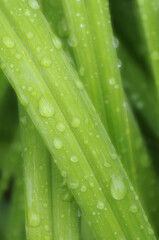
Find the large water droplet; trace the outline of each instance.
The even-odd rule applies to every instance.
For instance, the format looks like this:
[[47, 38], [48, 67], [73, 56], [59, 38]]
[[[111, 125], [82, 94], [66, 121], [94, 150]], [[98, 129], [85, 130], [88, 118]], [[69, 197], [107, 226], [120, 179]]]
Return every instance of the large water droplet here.
[[80, 124], [80, 119], [76, 118], [73, 118], [72, 122], [72, 126], [75, 128], [78, 128]]
[[63, 146], [63, 142], [60, 140], [62, 139], [56, 138], [54, 140], [54, 145], [56, 149], [61, 149]]
[[112, 41], [114, 48], [118, 48], [119, 44], [119, 40], [118, 39], [114, 37], [113, 39], [113, 43]]
[[109, 79], [109, 83], [110, 85], [114, 85], [115, 84], [115, 80], [116, 79], [113, 78]]
[[54, 45], [57, 49], [61, 49], [62, 47], [62, 43], [60, 39], [58, 37], [54, 36], [54, 39], [53, 37], [52, 41]]
[[15, 43], [10, 37], [6, 36], [2, 38], [2, 40], [5, 46], [10, 49], [14, 48], [15, 44]]
[[59, 122], [60, 123], [57, 123], [56, 127], [59, 132], [64, 132], [65, 130], [65, 125], [64, 124]]
[[67, 37], [68, 35], [68, 29], [67, 24], [65, 18], [61, 19], [61, 20], [58, 25], [58, 33], [60, 37]]
[[42, 97], [39, 102], [39, 111], [41, 115], [41, 116], [46, 117], [52, 117], [54, 113], [54, 108], [48, 101], [48, 100], [43, 97]]
[[35, 10], [40, 8], [40, 6], [36, 0], [28, 0], [28, 2], [29, 6], [33, 9], [35, 9]]
[[49, 57], [44, 56], [41, 60], [40, 64], [41, 62], [41, 66], [48, 68], [50, 67], [52, 63], [51, 59], [47, 58]]
[[67, 190], [65, 194], [64, 194], [62, 199], [65, 201], [69, 201], [69, 202], [73, 200], [73, 196], [71, 192], [72, 191]]
[[79, 185], [79, 183], [74, 181], [75, 182], [70, 182], [69, 185], [70, 188], [73, 189], [77, 189]]
[[77, 156], [73, 155], [74, 156], [71, 156], [70, 160], [72, 161], [70, 162], [77, 163], [78, 161], [78, 160]]
[[97, 208], [101, 210], [104, 209], [104, 205], [105, 206], [103, 201], [98, 201], [97, 206]]
[[127, 189], [126, 188], [125, 184], [122, 179], [121, 177], [115, 175], [112, 177], [111, 186], [111, 193], [112, 197], [116, 200], [121, 200], [125, 197]]
[[72, 35], [68, 42], [69, 46], [73, 47], [77, 47], [78, 43], [77, 38], [73, 35]]
[[82, 90], [84, 88], [82, 82], [78, 80], [76, 80], [75, 83], [78, 89]]
[[86, 192], [86, 188], [87, 189], [85, 185], [82, 185], [81, 190], [82, 192]]
[[111, 164], [107, 162], [106, 163], [105, 161], [104, 166], [107, 168], [111, 167]]
[[132, 205], [129, 210], [131, 211], [129, 212], [136, 213], [137, 213], [137, 206], [136, 205]]
[[32, 213], [29, 217], [29, 224], [31, 227], [35, 227], [39, 226], [40, 222], [40, 215], [36, 213]]

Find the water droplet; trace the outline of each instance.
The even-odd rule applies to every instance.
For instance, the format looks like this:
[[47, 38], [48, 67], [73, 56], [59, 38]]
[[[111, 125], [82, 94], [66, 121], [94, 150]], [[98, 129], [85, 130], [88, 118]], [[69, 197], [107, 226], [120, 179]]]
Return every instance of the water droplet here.
[[44, 226], [45, 231], [49, 231], [49, 226], [47, 225]]
[[73, 155], [75, 156], [73, 156], [70, 158], [71, 162], [76, 163], [78, 162], [78, 160], [77, 156]]
[[77, 189], [79, 185], [79, 183], [77, 182], [70, 182], [69, 185], [70, 188], [73, 189]]
[[86, 186], [84, 184], [81, 188], [82, 193], [83, 192], [86, 192]]
[[137, 213], [137, 206], [136, 205], [132, 205], [129, 210], [131, 211], [129, 212], [136, 213]]
[[31, 8], [36, 10], [40, 8], [40, 6], [36, 0], [28, 0], [28, 3]]
[[74, 118], [72, 121], [72, 125], [74, 128], [78, 128], [80, 124], [80, 120], [78, 118]]
[[119, 44], [119, 40], [118, 39], [114, 37], [113, 39], [113, 43], [112, 41], [114, 48], [118, 48]]
[[40, 215], [35, 213], [32, 213], [30, 217], [29, 218], [29, 224], [31, 227], [35, 227], [39, 226], [40, 222]]
[[26, 9], [26, 11], [24, 13], [25, 16], [30, 16], [31, 14], [30, 10], [28, 9]]
[[39, 102], [39, 111], [41, 115], [41, 116], [46, 117], [52, 117], [54, 113], [54, 109], [52, 105], [46, 100], [48, 99], [46, 99], [43, 97], [42, 97]]
[[117, 67], [120, 68], [122, 67], [122, 62], [119, 58], [117, 62]]
[[82, 90], [84, 88], [82, 82], [78, 80], [76, 80], [75, 83], [78, 89]]
[[151, 56], [154, 61], [155, 61], [159, 60], [159, 52], [158, 51], [154, 51]]
[[15, 43], [10, 37], [6, 36], [2, 38], [2, 40], [5, 46], [10, 49], [14, 48], [15, 44]]
[[18, 61], [19, 60], [22, 58], [22, 54], [18, 53], [15, 55], [15, 57]]
[[27, 36], [28, 39], [32, 39], [34, 36], [35, 35], [31, 32], [27, 32], [26, 36]]
[[67, 177], [67, 172], [63, 170], [61, 173], [62, 177], [65, 177], [63, 178]]
[[63, 146], [63, 142], [60, 140], [62, 139], [56, 138], [54, 140], [54, 145], [56, 149], [61, 149]]
[[41, 60], [40, 64], [41, 62], [41, 66], [48, 68], [50, 67], [52, 63], [51, 59], [47, 58], [49, 57], [44, 56]]
[[72, 195], [71, 191], [67, 190], [65, 194], [64, 194], [62, 198], [64, 201], [68, 201], [69, 202], [73, 200], [73, 193]]
[[73, 34], [70, 39], [68, 41], [69, 46], [72, 47], [77, 47], [78, 43], [77, 39]]
[[125, 197], [126, 193], [127, 190], [125, 185], [121, 177], [115, 175], [112, 177], [111, 186], [111, 193], [112, 197], [116, 200], [121, 200]]
[[97, 208], [101, 210], [104, 209], [104, 205], [105, 206], [103, 201], [98, 201], [97, 206]]
[[25, 127], [27, 124], [27, 120], [26, 116], [21, 116], [20, 119], [21, 124]]
[[109, 79], [109, 83], [110, 85], [114, 85], [115, 84], [115, 80], [116, 79], [113, 78]]
[[105, 161], [104, 166], [107, 168], [111, 167], [111, 164], [107, 162], [106, 163]]
[[57, 49], [61, 49], [62, 47], [62, 43], [60, 39], [58, 37], [54, 36], [54, 39], [53, 37], [52, 41], [54, 45]]
[[61, 132], [64, 132], [65, 130], [65, 125], [64, 124], [59, 122], [56, 126], [57, 130]]
[[154, 232], [152, 228], [148, 228], [148, 234], [150, 235], [154, 235]]

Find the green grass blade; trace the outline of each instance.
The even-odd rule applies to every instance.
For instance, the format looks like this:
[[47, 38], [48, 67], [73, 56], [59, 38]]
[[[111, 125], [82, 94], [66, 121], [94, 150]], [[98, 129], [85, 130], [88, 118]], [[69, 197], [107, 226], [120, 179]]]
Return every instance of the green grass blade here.
[[[82, 85], [73, 69], [62, 50], [58, 49], [52, 42], [54, 36], [45, 20], [39, 11], [31, 8], [27, 4], [14, 1], [7, 6], [7, 8], [11, 7], [12, 11], [20, 8], [24, 13], [28, 8], [31, 13], [36, 13], [36, 17], [32, 23], [25, 17], [25, 31], [31, 30], [35, 35], [29, 42], [17, 27], [15, 32], [8, 22], [1, 10], [0, 14], [0, 18], [2, 25], [0, 36], [0, 53], [1, 58], [6, 67], [5, 73], [14, 87], [21, 102], [26, 109], [44, 139], [62, 174], [66, 176], [66, 181], [82, 211], [91, 225], [92, 230], [96, 236], [97, 239], [114, 238], [114, 234], [119, 237], [131, 239], [138, 237], [145, 239], [154, 239], [153, 231], [147, 221], [144, 213], [131, 184], [128, 179], [122, 166], [118, 158], [114, 159], [116, 153], [99, 118], [94, 109]], [[12, 71], [10, 65], [14, 61], [14, 65], [18, 65], [19, 71]], [[16, 52], [23, 54], [20, 60], [15, 59]], [[16, 33], [20, 35], [27, 48], [25, 49]], [[132, 214], [131, 207], [135, 205], [137, 212]], [[21, 13], [21, 22], [23, 22], [24, 15]], [[42, 50], [36, 53], [37, 46]], [[145, 231], [139, 228], [142, 224], [144, 227]], [[32, 54], [29, 55], [31, 49]], [[59, 128], [59, 124], [63, 126]], [[95, 211], [95, 215], [91, 214]], [[42, 76], [45, 76], [43, 80]]]
[[142, 22], [145, 32], [145, 41], [147, 42], [149, 50], [149, 55], [153, 69], [155, 78], [156, 86], [158, 92], [159, 94], [159, 30], [158, 26], [159, 16], [159, 1], [157, 0], [148, 1], [148, 0], [143, 1], [139, 0], [135, 0], [138, 4], [139, 9]]
[[[150, 157], [149, 157], [140, 132], [130, 108], [126, 100], [122, 84], [115, 47], [111, 25], [108, 6], [106, 1], [87, 1], [81, 0], [80, 2], [69, 0], [63, 0], [65, 11], [70, 33], [70, 41], [72, 36], [78, 40], [77, 45], [73, 47], [78, 68], [82, 66], [84, 70], [82, 78], [93, 102], [95, 106], [98, 105], [97, 112], [101, 106], [101, 101], [105, 104], [107, 123], [105, 126], [109, 133], [112, 141], [117, 151], [121, 157], [122, 162], [131, 180], [137, 180], [139, 184], [137, 183], [141, 197], [151, 215], [150, 204], [150, 199], [157, 208], [158, 206], [158, 180], [152, 165]], [[150, 192], [153, 191], [153, 198], [150, 194], [145, 196], [145, 184], [142, 180], [144, 179], [147, 183], [146, 187]], [[97, 91], [99, 85], [103, 92], [103, 96], [101, 100], [102, 95]], [[152, 183], [149, 177], [149, 174], [154, 178], [153, 179]], [[148, 175], [144, 174], [144, 171], [149, 172]], [[94, 93], [95, 91], [97, 94], [97, 99]], [[97, 79], [91, 77], [95, 75]], [[144, 164], [144, 162], [148, 162], [149, 164]], [[104, 113], [102, 119], [105, 118]], [[155, 215], [158, 215], [157, 210]]]
[[32, 122], [25, 111], [20, 108], [21, 133], [22, 140], [23, 146], [24, 170], [25, 197], [25, 219], [26, 235], [28, 240], [35, 240], [43, 239], [52, 240], [52, 225], [51, 214], [52, 210], [51, 205], [51, 179], [50, 164], [51, 164], [47, 150]]
[[72, 194], [68, 188], [65, 181], [61, 175], [56, 165], [53, 162], [52, 171], [52, 184], [53, 192], [52, 196], [53, 210], [53, 239], [56, 240], [62, 239], [69, 240], [79, 240], [80, 238], [80, 234], [79, 230], [80, 230], [79, 222], [80, 218], [79, 213], [79, 209], [74, 199]]
[[7, 224], [6, 236], [5, 240], [19, 240], [24, 239], [24, 218], [25, 220], [24, 211], [24, 190], [23, 173], [23, 169], [22, 160], [19, 164], [19, 165], [16, 170], [16, 177], [13, 188], [13, 192], [10, 209], [9, 210], [9, 216]]

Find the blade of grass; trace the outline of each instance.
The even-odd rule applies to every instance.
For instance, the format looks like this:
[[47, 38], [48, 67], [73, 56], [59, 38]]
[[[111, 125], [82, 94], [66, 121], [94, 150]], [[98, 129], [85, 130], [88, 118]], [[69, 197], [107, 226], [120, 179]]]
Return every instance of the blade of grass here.
[[149, 50], [149, 55], [154, 73], [157, 91], [159, 95], [159, 30], [158, 26], [159, 16], [159, 1], [157, 0], [148, 1], [148, 0], [143, 1], [141, 0], [136, 0], [137, 3], [139, 8], [141, 19], [145, 32], [145, 41], [147, 42]]
[[80, 239], [80, 235], [79, 230], [80, 230], [79, 225], [79, 219], [78, 212], [79, 210], [77, 205], [75, 201], [72, 194], [68, 188], [65, 181], [61, 175], [55, 163], [53, 163], [52, 170], [52, 184], [53, 192], [52, 196], [53, 208], [53, 222], [54, 226], [53, 227], [53, 239], [56, 240], [62, 239], [69, 240], [78, 240]]
[[[7, 67], [5, 73], [14, 87], [21, 102], [25, 106], [33, 121], [43, 137], [50, 151], [55, 158], [60, 169], [61, 173], [65, 172], [66, 180], [79, 205], [89, 221], [97, 239], [103, 239], [107, 237], [113, 238], [114, 234], [120, 237], [124, 237], [122, 230], [127, 238], [131, 239], [138, 237], [150, 239], [154, 239], [153, 232], [146, 219], [142, 208], [118, 158], [114, 159], [113, 157], [116, 153], [102, 125], [100, 120], [93, 107], [76, 74], [62, 51], [58, 49], [51, 43], [54, 36], [45, 20], [39, 10], [30, 8], [28, 4], [13, 1], [16, 7], [11, 6], [12, 10], [20, 8], [24, 13], [28, 7], [30, 12], [36, 13], [36, 17], [30, 26], [30, 22], [26, 19], [25, 26], [27, 32], [29, 25], [34, 33], [34, 31], [40, 33], [40, 39], [36, 33], [30, 41], [25, 41], [25, 37], [16, 28], [16, 33], [20, 34], [28, 49], [32, 49], [31, 58], [7, 20], [1, 11], [0, 16], [2, 26], [2, 30], [0, 34], [1, 40], [0, 45], [5, 48], [0, 48], [3, 54], [0, 54], [1, 58]], [[14, 42], [14, 47], [10, 49], [4, 40], [4, 35]], [[19, 67], [19, 72], [11, 71], [10, 65], [14, 61], [15, 66], [17, 63]], [[59, 132], [56, 124], [60, 122], [65, 126], [64, 132]], [[14, 57], [18, 50], [22, 53], [22, 59], [19, 61]], [[128, 209], [135, 204], [138, 211], [134, 214]], [[40, 53], [36, 53], [35, 42], [41, 50]], [[137, 227], [142, 225], [145, 225], [145, 232]], [[105, 198], [101, 190], [103, 190], [107, 198]], [[43, 80], [40, 75], [46, 75]], [[21, 21], [25, 15], [21, 14]], [[33, 43], [34, 49], [31, 48]], [[31, 80], [29, 76], [33, 76]], [[85, 142], [89, 141], [89, 145]], [[91, 214], [95, 211], [95, 215]], [[99, 181], [96, 180], [95, 175]], [[125, 229], [125, 222], [127, 226]], [[65, 81], [67, 77], [68, 81]], [[50, 90], [53, 94], [52, 96]]]
[[20, 108], [21, 133], [22, 142], [23, 146], [24, 170], [25, 197], [25, 221], [26, 233], [27, 239], [31, 240], [35, 240], [44, 239], [51, 240], [52, 236], [51, 203], [51, 177], [49, 155], [45, 146], [39, 135], [32, 122], [29, 118], [27, 113], [22, 109]]
[[8, 240], [19, 240], [24, 239], [24, 196], [24, 192], [23, 173], [23, 167], [22, 162], [23, 161], [19, 162], [19, 165], [16, 170], [16, 177], [13, 188], [13, 192], [10, 209], [9, 210], [9, 216], [7, 224], [6, 237], [5, 239]]
[[[158, 201], [159, 197], [158, 192], [158, 179], [149, 157], [140, 132], [130, 108], [125, 97], [120, 74], [116, 53], [114, 46], [114, 42], [109, 13], [108, 1], [88, 1], [80, 0], [82, 1], [63, 0], [67, 20], [70, 33], [70, 42], [72, 37], [78, 41], [74, 49], [77, 65], [79, 69], [81, 65], [83, 69], [82, 79], [98, 112], [101, 107], [101, 100], [105, 104], [107, 123], [106, 128], [109, 131], [111, 139], [115, 146], [125, 168], [132, 181], [137, 180], [139, 184], [137, 185], [142, 201], [145, 205], [151, 217], [150, 201], [156, 209], [155, 216], [155, 220], [158, 215]], [[103, 97], [98, 98], [98, 94], [102, 95], [97, 90], [99, 86], [102, 92], [103, 90]], [[153, 192], [153, 194], [145, 194], [145, 190], [150, 193]], [[95, 91], [97, 94], [97, 98], [94, 93]], [[103, 112], [102, 114], [103, 118], [105, 118]], [[146, 188], [145, 187], [145, 182], [147, 183]], [[152, 178], [150, 181], [150, 174]]]

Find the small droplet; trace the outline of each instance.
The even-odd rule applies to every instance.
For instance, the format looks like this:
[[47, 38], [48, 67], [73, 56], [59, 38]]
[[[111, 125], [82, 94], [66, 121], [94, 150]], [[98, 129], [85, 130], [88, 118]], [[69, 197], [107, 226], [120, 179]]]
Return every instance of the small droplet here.
[[64, 124], [59, 122], [56, 126], [57, 130], [60, 132], [64, 132], [65, 130], [65, 125]]
[[29, 224], [31, 227], [35, 227], [39, 226], [40, 222], [40, 215], [35, 213], [32, 213], [30, 217], [29, 218]]
[[15, 57], [18, 61], [19, 60], [22, 58], [22, 54], [18, 53], [15, 55]]
[[58, 25], [58, 33], [60, 37], [67, 37], [68, 35], [68, 29], [67, 24], [65, 18], [62, 18]]
[[81, 188], [82, 193], [83, 192], [86, 192], [86, 186], [84, 184]]
[[111, 167], [111, 164], [107, 162], [106, 163], [105, 161], [104, 166], [107, 168]]
[[4, 37], [2, 38], [4, 39], [2, 39], [5, 46], [10, 49], [14, 48], [15, 44], [15, 43], [10, 37], [6, 36]]
[[41, 66], [48, 68], [50, 67], [52, 63], [51, 59], [47, 58], [49, 57], [44, 56], [41, 60], [40, 64], [41, 62]]
[[79, 183], [77, 182], [70, 182], [69, 185], [71, 189], [77, 189], [79, 185]]
[[56, 149], [61, 149], [63, 146], [63, 142], [60, 140], [62, 139], [56, 138], [54, 140], [54, 145]]
[[114, 48], [118, 48], [119, 44], [119, 40], [118, 39], [114, 37], [113, 40], [113, 44]]
[[117, 67], [120, 68], [122, 67], [122, 62], [119, 58], [117, 62]]
[[80, 124], [80, 120], [78, 118], [74, 118], [72, 121], [72, 125], [74, 128], [78, 128]]
[[24, 13], [25, 16], [30, 16], [31, 14], [30, 10], [28, 9], [26, 9], [26, 11]]
[[54, 39], [53, 37], [52, 41], [54, 45], [57, 49], [61, 49], [62, 47], [62, 43], [60, 39], [58, 37], [54, 36]]
[[84, 88], [82, 82], [78, 80], [76, 80], [75, 83], [78, 89], [82, 90]]
[[69, 202], [73, 200], [73, 196], [71, 192], [72, 191], [67, 190], [65, 194], [63, 195], [62, 199], [65, 201]]
[[21, 124], [25, 127], [26, 125], [27, 127], [27, 120], [26, 116], [21, 116], [20, 119]]
[[64, 178], [67, 177], [67, 172], [63, 170], [64, 171], [61, 171], [62, 178], [63, 176]]
[[73, 155], [75, 156], [73, 156], [70, 158], [71, 162], [76, 163], [78, 162], [78, 160], [77, 156]]
[[45, 231], [49, 231], [49, 226], [47, 225], [44, 226]]
[[132, 205], [129, 210], [131, 211], [129, 212], [136, 213], [137, 213], [137, 209], [136, 205]]
[[115, 84], [115, 80], [116, 79], [113, 78], [109, 79], [109, 83], [110, 85], [114, 85]]
[[148, 234], [150, 235], [154, 235], [154, 232], [152, 228], [148, 228]]
[[126, 193], [127, 190], [125, 185], [121, 177], [115, 175], [112, 177], [111, 186], [111, 193], [112, 197], [116, 200], [121, 200], [125, 197]]
[[98, 201], [97, 206], [97, 208], [101, 210], [104, 209], [104, 205], [105, 206], [103, 201]]
[[27, 36], [28, 39], [32, 39], [34, 36], [35, 35], [31, 32], [27, 32], [26, 36]]
[[54, 113], [54, 108], [48, 101], [48, 100], [43, 97], [42, 97], [39, 102], [39, 111], [41, 115], [41, 116], [46, 117], [52, 117]]
[[28, 3], [31, 8], [36, 10], [40, 8], [40, 6], [36, 0], [28, 0]]
[[77, 38], [73, 35], [72, 35], [68, 42], [69, 46], [73, 47], [77, 47], [78, 43]]

